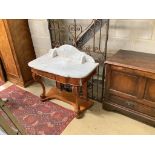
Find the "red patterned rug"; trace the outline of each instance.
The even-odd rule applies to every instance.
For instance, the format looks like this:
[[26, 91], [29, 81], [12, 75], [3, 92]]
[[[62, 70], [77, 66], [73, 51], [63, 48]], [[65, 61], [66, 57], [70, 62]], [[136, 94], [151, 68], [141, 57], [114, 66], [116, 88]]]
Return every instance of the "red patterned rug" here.
[[[14, 85], [2, 91], [0, 91], [0, 97], [6, 98], [10, 101], [6, 104], [16, 118], [25, 129], [27, 134], [32, 135], [43, 135], [41, 134], [50, 135], [58, 135], [62, 133], [62, 132], [72, 120], [75, 116], [75, 113], [72, 111], [53, 103], [49, 101], [45, 102], [44, 103], [40, 101], [40, 98]], [[0, 114], [5, 115], [1, 110]], [[10, 121], [9, 120], [10, 126], [13, 126]]]
[[6, 82], [0, 81], [0, 86], [4, 84]]

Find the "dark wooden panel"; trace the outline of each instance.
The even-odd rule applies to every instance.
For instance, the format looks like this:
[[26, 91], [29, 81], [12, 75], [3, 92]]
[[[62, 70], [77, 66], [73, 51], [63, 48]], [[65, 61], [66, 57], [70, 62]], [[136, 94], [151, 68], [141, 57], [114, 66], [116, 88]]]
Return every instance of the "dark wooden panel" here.
[[155, 80], [149, 79], [148, 79], [146, 83], [146, 88], [144, 97], [146, 100], [154, 102], [155, 105]]
[[28, 68], [28, 62], [29, 62], [34, 59], [35, 59], [35, 54], [30, 33], [28, 23], [28, 21], [23, 19], [9, 19], [11, 20], [7, 20], [7, 24], [12, 38], [13, 45], [15, 50], [15, 54], [17, 58], [20, 70], [22, 72], [22, 76], [24, 80], [24, 81], [28, 81], [32, 79], [31, 70], [29, 66]]
[[35, 59], [35, 54], [29, 29], [28, 22], [28, 20], [24, 19], [8, 19], [10, 20], [2, 19], [4, 20], [0, 20], [0, 42], [1, 42], [0, 46], [1, 56], [4, 66], [7, 77], [7, 81], [8, 80], [16, 84], [18, 84], [22, 86], [26, 86], [30, 84], [33, 81], [31, 71], [29, 67], [28, 66], [28, 62], [29, 62], [34, 59]]
[[124, 93], [133, 95], [134, 97], [136, 94], [137, 89], [138, 77], [136, 76], [127, 74], [122, 72], [118, 72], [113, 70], [111, 73], [111, 78], [110, 89], [116, 90]]
[[4, 21], [0, 20], [0, 43], [1, 41], [0, 45], [0, 49], [1, 55], [3, 57], [1, 57], [4, 63], [4, 66], [6, 70], [7, 74], [9, 74], [19, 77], [18, 71], [16, 65], [12, 52], [9, 42], [6, 31], [5, 32], [5, 27], [3, 22]]
[[0, 81], [5, 81], [6, 80], [5, 77], [4, 68], [2, 64], [1, 57], [0, 59]]
[[131, 67], [129, 68], [121, 66], [113, 65], [111, 65], [111, 69], [114, 70], [121, 72], [128, 73], [129, 73], [133, 75], [139, 76], [146, 77], [150, 78], [155, 79], [155, 74], [151, 72], [146, 71], [148, 72], [145, 71], [133, 69]]
[[141, 113], [137, 111], [133, 110], [129, 108], [127, 108], [123, 106], [113, 103], [108, 100], [104, 100], [106, 101], [103, 103], [103, 108], [107, 110], [118, 112], [124, 115], [128, 116], [137, 120], [145, 123], [149, 125], [151, 125], [155, 127], [155, 118], [150, 116], [146, 114]]
[[123, 66], [129, 68], [140, 70], [144, 71], [151, 72], [155, 73], [155, 54], [151, 54], [139, 52], [124, 50], [120, 50], [115, 54], [116, 55], [108, 59], [105, 63], [118, 65], [119, 66]]
[[120, 105], [133, 110], [136, 111], [149, 115], [153, 117], [155, 117], [155, 108], [153, 108], [149, 106], [147, 106], [141, 103], [141, 104], [135, 101], [133, 101], [129, 99], [124, 99], [120, 97], [113, 95], [111, 95], [110, 100], [112, 102], [114, 102]]
[[108, 60], [105, 62], [106, 66], [106, 77], [105, 102], [102, 104], [105, 109], [117, 111], [121, 113], [131, 117], [149, 124], [155, 126], [155, 55], [130, 51], [121, 50], [113, 56]]

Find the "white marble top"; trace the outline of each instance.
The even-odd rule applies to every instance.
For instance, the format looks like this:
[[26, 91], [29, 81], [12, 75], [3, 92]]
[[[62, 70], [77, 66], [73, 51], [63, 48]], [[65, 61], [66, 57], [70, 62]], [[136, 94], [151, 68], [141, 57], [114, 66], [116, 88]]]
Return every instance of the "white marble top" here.
[[66, 77], [77, 78], [83, 78], [90, 74], [99, 64], [95, 62], [93, 58], [85, 53], [80, 51], [74, 47], [70, 45], [63, 45], [58, 48], [50, 49], [48, 53], [28, 63], [28, 65], [32, 68], [54, 74]]

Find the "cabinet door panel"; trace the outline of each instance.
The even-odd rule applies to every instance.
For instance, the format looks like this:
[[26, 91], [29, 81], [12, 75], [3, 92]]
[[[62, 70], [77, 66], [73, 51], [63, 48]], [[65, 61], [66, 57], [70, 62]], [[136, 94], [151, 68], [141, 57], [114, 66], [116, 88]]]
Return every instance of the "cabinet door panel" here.
[[110, 89], [118, 91], [123, 93], [133, 95], [131, 96], [136, 96], [137, 91], [138, 77], [133, 75], [128, 74], [123, 72], [120, 72], [113, 70], [112, 69], [111, 76]]
[[149, 79], [147, 79], [146, 86], [146, 88], [144, 98], [149, 101], [155, 102], [155, 80]]
[[4, 64], [7, 74], [8, 73], [14, 76], [19, 76], [18, 73], [18, 72], [14, 59], [11, 49], [10, 44], [9, 46], [9, 42], [5, 29], [4, 24], [2, 20], [0, 20], [0, 43], [1, 41], [0, 45], [0, 49]]

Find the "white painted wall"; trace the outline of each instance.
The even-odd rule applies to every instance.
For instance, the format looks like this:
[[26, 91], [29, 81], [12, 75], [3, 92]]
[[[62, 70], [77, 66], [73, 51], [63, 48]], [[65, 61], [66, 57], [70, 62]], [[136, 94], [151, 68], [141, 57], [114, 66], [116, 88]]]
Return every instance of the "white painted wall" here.
[[113, 53], [120, 49], [134, 50], [136, 51], [150, 53], [154, 53], [155, 55], [155, 20], [111, 20], [110, 23], [110, 28], [108, 46], [108, 52]]
[[[120, 49], [134, 50], [136, 51], [150, 53], [154, 53], [155, 55], [155, 20], [110, 20], [109, 38], [108, 45], [108, 53], [112, 53], [112, 54], [116, 52]], [[47, 52], [51, 47], [50, 38], [48, 28], [48, 24], [46, 19], [39, 20], [35, 19], [31, 20], [29, 20], [29, 25], [32, 37], [33, 43], [37, 57], [42, 55]], [[86, 24], [86, 22], [90, 22], [90, 20], [81, 20], [81, 24]], [[103, 33], [103, 38], [105, 37], [105, 33]], [[103, 42], [102, 46], [103, 44], [104, 46], [104, 40]]]
[[38, 57], [46, 53], [51, 47], [50, 37], [48, 28], [48, 24], [46, 19], [42, 20], [35, 19], [33, 19], [28, 20], [28, 21], [31, 34], [34, 47], [37, 58]]
[[[30, 30], [33, 43], [34, 48], [36, 55], [36, 57], [38, 57], [43, 55], [48, 52], [51, 47], [50, 35], [49, 32], [48, 27], [48, 23], [46, 19], [38, 20], [40, 19], [29, 19], [28, 21]], [[49, 80], [45, 78], [43, 78], [45, 83], [47, 83], [47, 84], [52, 86], [56, 84], [55, 83], [53, 80]]]

